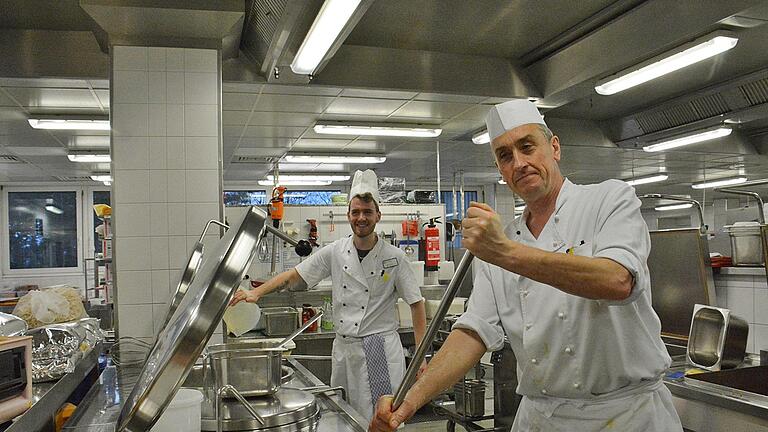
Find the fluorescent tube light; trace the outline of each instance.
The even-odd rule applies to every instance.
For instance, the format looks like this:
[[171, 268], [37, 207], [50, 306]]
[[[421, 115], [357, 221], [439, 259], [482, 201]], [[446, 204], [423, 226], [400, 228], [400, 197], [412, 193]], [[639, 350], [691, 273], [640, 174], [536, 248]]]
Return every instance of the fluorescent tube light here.
[[79, 153], [74, 153], [72, 154], [68, 154], [68, 159], [73, 162], [88, 163], [107, 163], [111, 161], [111, 158], [109, 154], [101, 154]]
[[109, 120], [89, 120], [67, 119], [43, 119], [29, 118], [28, 122], [30, 126], [36, 129], [61, 130], [110, 130], [110, 125]]
[[376, 126], [354, 125], [341, 125], [315, 124], [314, 131], [319, 134], [346, 135], [380, 136], [403, 137], [419, 137], [430, 138], [439, 136], [443, 130], [439, 128], [405, 127], [401, 126]]
[[489, 132], [486, 130], [474, 134], [472, 138], [472, 142], [475, 144], [486, 144], [490, 142], [490, 139]]
[[682, 203], [684, 204], [679, 204], [660, 206], [655, 207], [656, 212], [657, 211], [668, 211], [691, 208], [694, 205], [691, 203]]
[[[281, 182], [286, 181], [302, 181], [306, 180], [317, 181], [346, 181], [350, 179], [350, 175], [328, 174], [290, 174], [286, 175], [280, 175], [279, 178]], [[274, 182], [274, 175], [267, 175], [267, 180]]]
[[724, 35], [720, 32], [706, 37], [700, 43], [694, 42], [693, 46], [683, 49], [689, 44], [677, 48], [683, 50], [628, 73], [620, 73], [618, 77], [605, 81], [598, 82], [595, 88], [596, 92], [602, 95], [611, 95], [641, 84], [709, 58], [733, 48], [738, 43], [738, 38]]
[[697, 133], [679, 138], [661, 142], [643, 147], [643, 151], [650, 152], [661, 151], [693, 144], [710, 140], [727, 136], [731, 134], [732, 129], [725, 127], [715, 129]]
[[46, 201], [45, 210], [47, 211], [58, 215], [63, 214], [63, 210], [58, 207], [54, 204], [54, 202], [53, 198], [47, 198]]
[[283, 161], [287, 163], [342, 163], [359, 163], [363, 164], [370, 163], [382, 163], [386, 161], [386, 156], [356, 155], [321, 155], [286, 155]]
[[634, 178], [626, 181], [626, 183], [632, 186], [651, 183], [663, 181], [668, 179], [668, 174], [657, 174], [655, 175]]
[[743, 183], [747, 181], [747, 177], [738, 177], [732, 178], [723, 179], [712, 181], [696, 183], [692, 184], [692, 189], [701, 189], [732, 185]]
[[319, 12], [291, 64], [292, 71], [297, 74], [312, 74], [342, 31], [360, 3], [360, 0], [325, 0]]
[[[327, 186], [332, 184], [332, 181], [328, 180], [327, 181], [317, 180], [298, 180], [286, 181], [281, 179], [278, 185], [291, 186]], [[262, 186], [273, 186], [275, 181], [266, 180], [261, 180], [257, 183]]]
[[91, 179], [95, 181], [104, 182], [112, 182], [112, 178], [111, 175], [90, 175]]

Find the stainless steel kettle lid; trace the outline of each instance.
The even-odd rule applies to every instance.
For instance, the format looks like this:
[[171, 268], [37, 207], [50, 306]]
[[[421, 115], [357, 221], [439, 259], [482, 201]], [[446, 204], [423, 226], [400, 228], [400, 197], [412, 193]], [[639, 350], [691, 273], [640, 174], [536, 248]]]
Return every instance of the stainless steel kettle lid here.
[[[253, 410], [257, 412], [264, 422], [255, 419], [237, 399], [231, 399], [222, 401], [220, 416], [222, 420], [222, 431], [252, 431], [269, 430], [292, 431], [308, 430], [304, 428], [318, 421], [319, 417], [319, 407], [313, 394], [306, 391], [282, 387], [276, 394], [269, 396], [248, 398], [247, 401]], [[216, 430], [216, 419], [204, 415], [202, 426], [203, 430]]]
[[264, 233], [267, 215], [263, 210], [250, 206], [239, 221], [235, 222], [209, 253], [204, 256], [199, 273], [191, 283], [176, 312], [158, 336], [157, 342], [149, 354], [135, 386], [126, 400], [118, 420], [118, 431], [144, 432], [150, 429], [167, 407], [221, 320], [233, 291], [237, 288], [253, 258], [258, 244]]

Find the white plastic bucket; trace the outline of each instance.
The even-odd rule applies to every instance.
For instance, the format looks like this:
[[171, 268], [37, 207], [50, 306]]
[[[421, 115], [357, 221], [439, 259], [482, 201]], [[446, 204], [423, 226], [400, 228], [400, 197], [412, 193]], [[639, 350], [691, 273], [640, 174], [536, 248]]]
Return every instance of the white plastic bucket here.
[[169, 405], [152, 428], [150, 432], [197, 432], [201, 431], [201, 407], [203, 399], [203, 395], [199, 390], [184, 388], [180, 388]]

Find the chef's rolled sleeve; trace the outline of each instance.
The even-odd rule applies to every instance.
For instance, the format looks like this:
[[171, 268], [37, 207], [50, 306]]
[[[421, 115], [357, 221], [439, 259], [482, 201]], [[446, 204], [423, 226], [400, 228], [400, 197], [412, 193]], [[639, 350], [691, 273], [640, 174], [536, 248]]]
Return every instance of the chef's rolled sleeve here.
[[457, 320], [451, 329], [465, 329], [473, 331], [480, 337], [488, 351], [495, 351], [501, 348], [504, 342], [504, 334], [494, 296], [491, 280], [491, 266], [483, 261], [474, 264], [476, 270], [473, 285], [473, 290], [468, 301], [467, 310]]
[[408, 304], [411, 305], [423, 300], [420, 290], [420, 286], [412, 269], [404, 253], [398, 253], [396, 257], [398, 261], [398, 269], [396, 273], [395, 287], [399, 296]]
[[321, 281], [331, 275], [331, 270], [333, 254], [334, 249], [332, 245], [328, 245], [317, 250], [306, 259], [298, 264], [295, 269], [310, 289]]
[[633, 303], [650, 285], [650, 279], [646, 263], [650, 250], [650, 239], [647, 226], [640, 213], [640, 201], [636, 196], [633, 188], [625, 183], [616, 181], [622, 185], [605, 197], [599, 213], [598, 226], [593, 252], [593, 256], [611, 259], [624, 267], [632, 275], [634, 283], [629, 297], [619, 301], [607, 301], [606, 303], [619, 305]]

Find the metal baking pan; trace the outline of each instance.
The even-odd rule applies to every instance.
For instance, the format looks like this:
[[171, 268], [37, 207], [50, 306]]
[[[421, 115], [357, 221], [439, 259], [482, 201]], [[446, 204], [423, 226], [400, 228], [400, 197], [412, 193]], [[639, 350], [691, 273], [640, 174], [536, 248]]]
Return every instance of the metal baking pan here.
[[274, 307], [272, 308], [264, 308], [262, 311], [262, 320], [264, 321], [265, 329], [265, 333], [269, 336], [283, 336], [288, 335], [298, 328], [298, 311], [292, 307]]
[[155, 345], [148, 355], [146, 362], [131, 393], [126, 400], [118, 420], [118, 431], [142, 432], [149, 431], [169, 404], [221, 320], [229, 300], [241, 281], [255, 254], [256, 249], [264, 234], [267, 214], [262, 210], [251, 206], [241, 217], [232, 224], [224, 237], [220, 239], [212, 250], [203, 257], [199, 272], [191, 283], [177, 310], [159, 335]]

